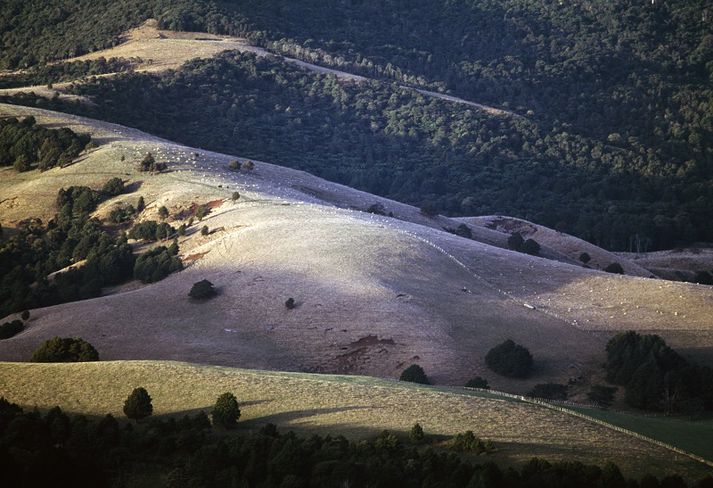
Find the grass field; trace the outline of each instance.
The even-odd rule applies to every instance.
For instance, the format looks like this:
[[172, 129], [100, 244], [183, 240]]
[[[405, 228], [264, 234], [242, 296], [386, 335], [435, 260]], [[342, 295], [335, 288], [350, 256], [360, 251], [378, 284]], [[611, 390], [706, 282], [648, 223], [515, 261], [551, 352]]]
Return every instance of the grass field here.
[[713, 419], [691, 421], [679, 418], [652, 416], [646, 416], [627, 413], [585, 408], [573, 408], [571, 409], [609, 423], [641, 434], [677, 447], [710, 460], [713, 460]]
[[250, 429], [272, 421], [283, 429], [306, 433], [339, 433], [355, 439], [372, 436], [385, 428], [404, 434], [417, 421], [435, 440], [444, 440], [456, 433], [469, 430], [496, 443], [497, 452], [486, 459], [506, 465], [519, 464], [534, 456], [555, 460], [569, 459], [599, 464], [614, 460], [628, 475], [635, 476], [649, 470], [658, 475], [677, 472], [695, 479], [706, 474], [706, 467], [669, 451], [573, 416], [536, 405], [497, 398], [486, 393], [460, 392], [363, 377], [266, 372], [162, 361], [119, 361], [110, 362], [58, 364], [0, 363], [0, 395], [26, 407], [44, 409], [57, 405], [70, 412], [94, 415], [109, 413], [120, 416], [124, 399], [135, 386], [144, 386], [152, 396], [155, 415], [170, 415], [209, 409], [219, 393], [233, 391], [240, 400], [242, 412], [241, 427]]

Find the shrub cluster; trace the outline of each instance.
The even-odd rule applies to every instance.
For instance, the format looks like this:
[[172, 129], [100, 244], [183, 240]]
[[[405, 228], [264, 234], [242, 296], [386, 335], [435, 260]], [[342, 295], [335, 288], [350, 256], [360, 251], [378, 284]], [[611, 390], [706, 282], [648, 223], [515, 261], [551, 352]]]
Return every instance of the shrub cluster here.
[[99, 357], [98, 353], [94, 347], [86, 341], [80, 338], [65, 338], [55, 337], [46, 341], [35, 350], [31, 358], [31, 362], [40, 362], [44, 363], [53, 362], [75, 362], [98, 361]]

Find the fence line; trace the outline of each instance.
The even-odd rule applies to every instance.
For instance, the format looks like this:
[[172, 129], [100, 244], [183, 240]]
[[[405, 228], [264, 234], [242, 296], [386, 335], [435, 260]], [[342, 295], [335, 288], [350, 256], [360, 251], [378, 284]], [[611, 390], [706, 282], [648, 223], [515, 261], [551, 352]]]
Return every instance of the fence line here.
[[[641, 434], [600, 419], [575, 411], [545, 400], [493, 390], [485, 389], [464, 387], [468, 390], [476, 391], [495, 395], [541, 406], [583, 419], [588, 421], [605, 427], [672, 451], [706, 465], [713, 468], [713, 461], [709, 460], [698, 455], [675, 446]], [[562, 401], [558, 403], [573, 407], [592, 408], [592, 405], [580, 404], [573, 402]]]

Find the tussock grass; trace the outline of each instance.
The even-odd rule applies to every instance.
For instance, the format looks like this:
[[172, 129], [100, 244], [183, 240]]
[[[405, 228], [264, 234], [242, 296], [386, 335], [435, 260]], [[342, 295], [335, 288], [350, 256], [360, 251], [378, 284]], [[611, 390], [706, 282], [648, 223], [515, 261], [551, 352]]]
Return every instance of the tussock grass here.
[[228, 391], [235, 392], [241, 405], [241, 427], [250, 429], [272, 421], [282, 429], [308, 433], [340, 433], [354, 439], [370, 437], [385, 428], [405, 435], [415, 422], [419, 422], [430, 437], [440, 441], [459, 432], [473, 430], [477, 436], [495, 441], [497, 452], [488, 458], [506, 464], [517, 464], [535, 456], [553, 460], [568, 459], [599, 464], [614, 460], [631, 476], [652, 470], [658, 474], [677, 472], [696, 478], [706, 471], [704, 467], [668, 451], [578, 418], [532, 404], [495, 398], [487, 394], [451, 391], [365, 377], [268, 372], [164, 361], [117, 361], [109, 362], [58, 364], [0, 363], [0, 395], [25, 407], [45, 409], [58, 405], [67, 411], [91, 415], [110, 413], [120, 417], [123, 401], [135, 386], [144, 386], [153, 398], [155, 415], [181, 414], [210, 408], [219, 394]]

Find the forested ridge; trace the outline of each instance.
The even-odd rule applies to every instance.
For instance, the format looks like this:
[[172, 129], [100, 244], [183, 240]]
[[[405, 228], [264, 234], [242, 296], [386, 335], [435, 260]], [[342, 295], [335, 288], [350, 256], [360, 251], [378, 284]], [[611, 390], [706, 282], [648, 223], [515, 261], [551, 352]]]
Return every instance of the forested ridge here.
[[[348, 0], [180, 1], [9, 2], [0, 19], [3, 34], [0, 62], [10, 68], [77, 54], [118, 42], [118, 33], [154, 16], [163, 28], [243, 35], [253, 42], [296, 57], [377, 78], [446, 91], [470, 100], [511, 109], [527, 119], [494, 120], [430, 101], [414, 103], [428, 106], [429, 120], [414, 122], [412, 101], [388, 114], [389, 122], [375, 129], [373, 111], [366, 118], [348, 103], [336, 102], [331, 113], [320, 101], [312, 112], [278, 116], [251, 114], [250, 104], [258, 108], [265, 92], [296, 76], [288, 73], [248, 101], [212, 72], [226, 60], [189, 67], [169, 79], [151, 80], [146, 90], [162, 96], [131, 124], [148, 130], [162, 126], [160, 111], [172, 112], [178, 90], [187, 102], [200, 99], [202, 112], [214, 111], [194, 123], [167, 128], [161, 133], [194, 145], [229, 151], [252, 149], [244, 155], [305, 168], [332, 179], [416, 204], [435, 203], [441, 211], [454, 214], [509, 213], [565, 230], [612, 249], [627, 249], [636, 237], [651, 249], [713, 238], [710, 210], [713, 206], [713, 13], [704, 0], [535, 2], [521, 0], [407, 1]], [[319, 145], [294, 126], [292, 155], [287, 162], [283, 125], [318, 117], [333, 121], [335, 110], [369, 128], [356, 131], [361, 140], [351, 141], [348, 133], [318, 131]], [[126, 79], [118, 83], [106, 81], [91, 92], [110, 103], [130, 96]], [[293, 89], [289, 95], [271, 94], [271, 108], [298, 110]], [[461, 123], [461, 129], [480, 135], [468, 144], [459, 142], [464, 133], [453, 132], [454, 121]], [[261, 133], [250, 148], [236, 139]], [[422, 180], [391, 189], [405, 175]], [[382, 88], [401, 98], [417, 98], [395, 88]], [[316, 148], [340, 151], [340, 155], [317, 153]], [[366, 156], [362, 144], [373, 145], [373, 155]], [[136, 76], [132, 96], [145, 79]], [[375, 145], [369, 133], [387, 139]], [[441, 136], [426, 138], [423, 127]], [[477, 128], [463, 120], [477, 118]], [[69, 34], [60, 38], [58, 31], [69, 28]], [[444, 151], [440, 140], [455, 148]], [[270, 116], [276, 127], [262, 123]], [[365, 95], [378, 89], [369, 84]], [[226, 113], [235, 104], [237, 113]]]
[[[227, 53], [214, 59], [189, 62], [181, 70], [160, 75], [134, 74], [77, 86], [76, 93], [92, 96], [98, 105], [80, 108], [82, 113], [123, 123], [185, 143], [304, 169], [337, 182], [421, 206], [430, 205], [448, 214], [512, 214], [567, 231], [609, 248], [626, 249], [635, 233], [649, 240], [650, 247], [669, 248], [679, 240], [713, 240], [712, 208], [704, 203], [713, 198], [713, 189], [692, 176], [675, 174], [667, 162], [641, 145], [621, 149], [568, 131], [560, 126], [548, 130], [530, 119], [518, 117], [495, 117], [470, 107], [426, 97], [400, 85], [375, 82], [344, 85], [332, 77], [313, 74], [275, 59], [260, 59], [251, 54]], [[646, 168], [657, 168], [656, 174], [644, 175]]]

